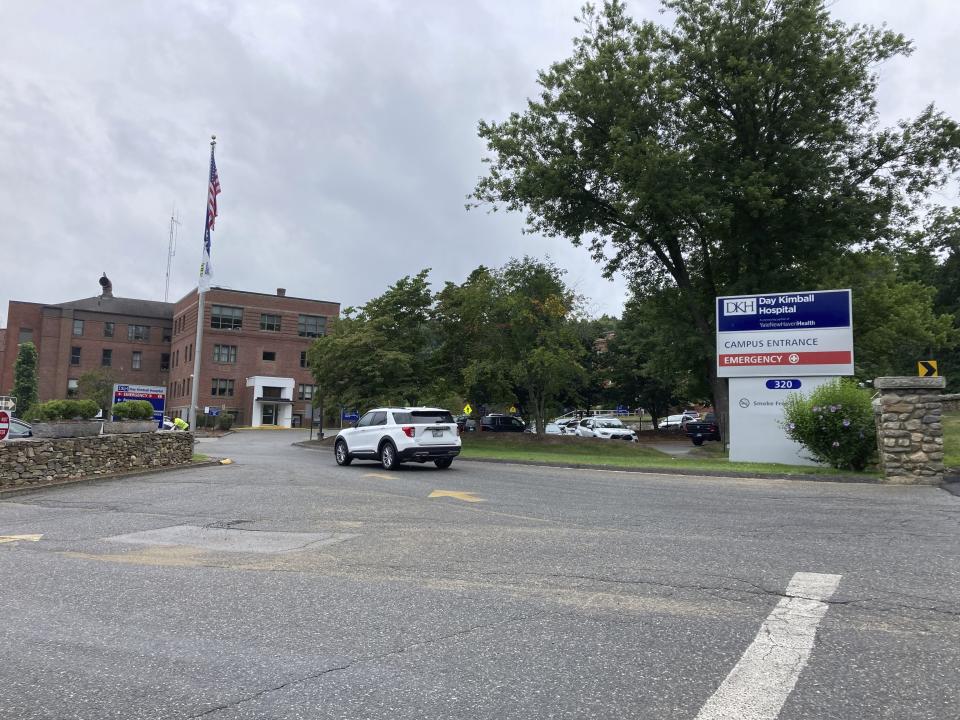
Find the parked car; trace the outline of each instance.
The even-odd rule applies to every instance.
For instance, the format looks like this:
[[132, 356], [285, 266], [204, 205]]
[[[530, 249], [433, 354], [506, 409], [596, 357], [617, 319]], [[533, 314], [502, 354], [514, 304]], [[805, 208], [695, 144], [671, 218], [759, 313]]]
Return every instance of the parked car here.
[[500, 414], [492, 414], [481, 417], [480, 430], [486, 432], [525, 432], [527, 428], [524, 422], [519, 418], [513, 416]]
[[461, 451], [460, 431], [450, 412], [442, 409], [421, 407], [386, 408], [371, 409], [360, 418], [355, 427], [341, 429], [335, 440], [335, 458], [338, 465], [347, 466], [355, 459], [379, 460], [382, 466], [388, 470], [403, 462], [412, 461], [422, 463], [432, 460], [439, 469], [449, 468], [453, 460]]
[[636, 442], [637, 438], [636, 433], [624, 425], [618, 418], [610, 417], [592, 417], [581, 420], [577, 429], [577, 435], [581, 437], [591, 437], [603, 439], [612, 439]]
[[10, 418], [9, 423], [9, 428], [6, 439], [19, 439], [32, 437], [32, 426], [29, 424], [17, 418]]
[[577, 435], [576, 431], [581, 421], [575, 419], [565, 419], [556, 421], [555, 424], [560, 428], [560, 434], [567, 435]]
[[460, 431], [461, 432], [475, 432], [478, 428], [478, 421], [474, 418], [469, 417], [465, 415], [460, 415], [455, 420]]
[[699, 414], [691, 411], [675, 415], [671, 415], [659, 422], [658, 430], [679, 432], [683, 430], [684, 425], [691, 420], [695, 421], [699, 419]]
[[705, 440], [721, 441], [721, 436], [719, 423], [714, 413], [707, 413], [702, 420], [690, 421], [685, 424], [685, 433], [692, 441], [694, 445], [701, 446]]

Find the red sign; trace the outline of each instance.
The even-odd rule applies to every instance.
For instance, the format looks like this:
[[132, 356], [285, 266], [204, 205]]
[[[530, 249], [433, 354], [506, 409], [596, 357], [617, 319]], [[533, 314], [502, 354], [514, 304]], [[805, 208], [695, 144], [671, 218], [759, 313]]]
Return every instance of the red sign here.
[[811, 352], [799, 352], [724, 354], [718, 355], [720, 367], [743, 366], [790, 366], [840, 364], [852, 363], [852, 353], [848, 351], [813, 351]]
[[0, 411], [0, 442], [6, 438], [9, 431], [9, 414], [4, 411]]

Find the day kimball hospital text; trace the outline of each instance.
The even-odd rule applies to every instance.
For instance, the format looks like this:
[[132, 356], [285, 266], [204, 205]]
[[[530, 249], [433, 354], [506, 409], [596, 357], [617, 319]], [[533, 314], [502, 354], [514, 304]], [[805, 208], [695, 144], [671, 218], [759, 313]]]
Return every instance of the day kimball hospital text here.
[[717, 298], [717, 374], [722, 377], [744, 377], [801, 372], [805, 375], [850, 375], [853, 371], [852, 313], [851, 294], [848, 289]]

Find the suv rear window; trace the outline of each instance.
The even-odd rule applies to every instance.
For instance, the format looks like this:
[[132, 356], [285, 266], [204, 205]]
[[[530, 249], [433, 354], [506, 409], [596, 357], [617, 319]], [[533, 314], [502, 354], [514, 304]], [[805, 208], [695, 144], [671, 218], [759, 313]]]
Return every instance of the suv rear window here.
[[410, 423], [417, 424], [446, 423], [455, 423], [450, 412], [441, 410], [415, 410], [408, 412], [393, 411], [393, 416], [395, 423], [400, 424]]

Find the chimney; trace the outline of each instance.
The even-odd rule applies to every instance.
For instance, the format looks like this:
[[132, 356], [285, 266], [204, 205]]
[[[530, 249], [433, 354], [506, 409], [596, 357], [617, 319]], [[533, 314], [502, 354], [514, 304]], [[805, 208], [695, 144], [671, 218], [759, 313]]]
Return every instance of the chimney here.
[[285, 297], [286, 293], [286, 289], [284, 288], [277, 288], [276, 293], [278, 297]]
[[103, 298], [113, 298], [112, 286], [111, 282], [104, 272], [102, 276], [99, 280], [99, 283], [102, 289], [101, 296]]

